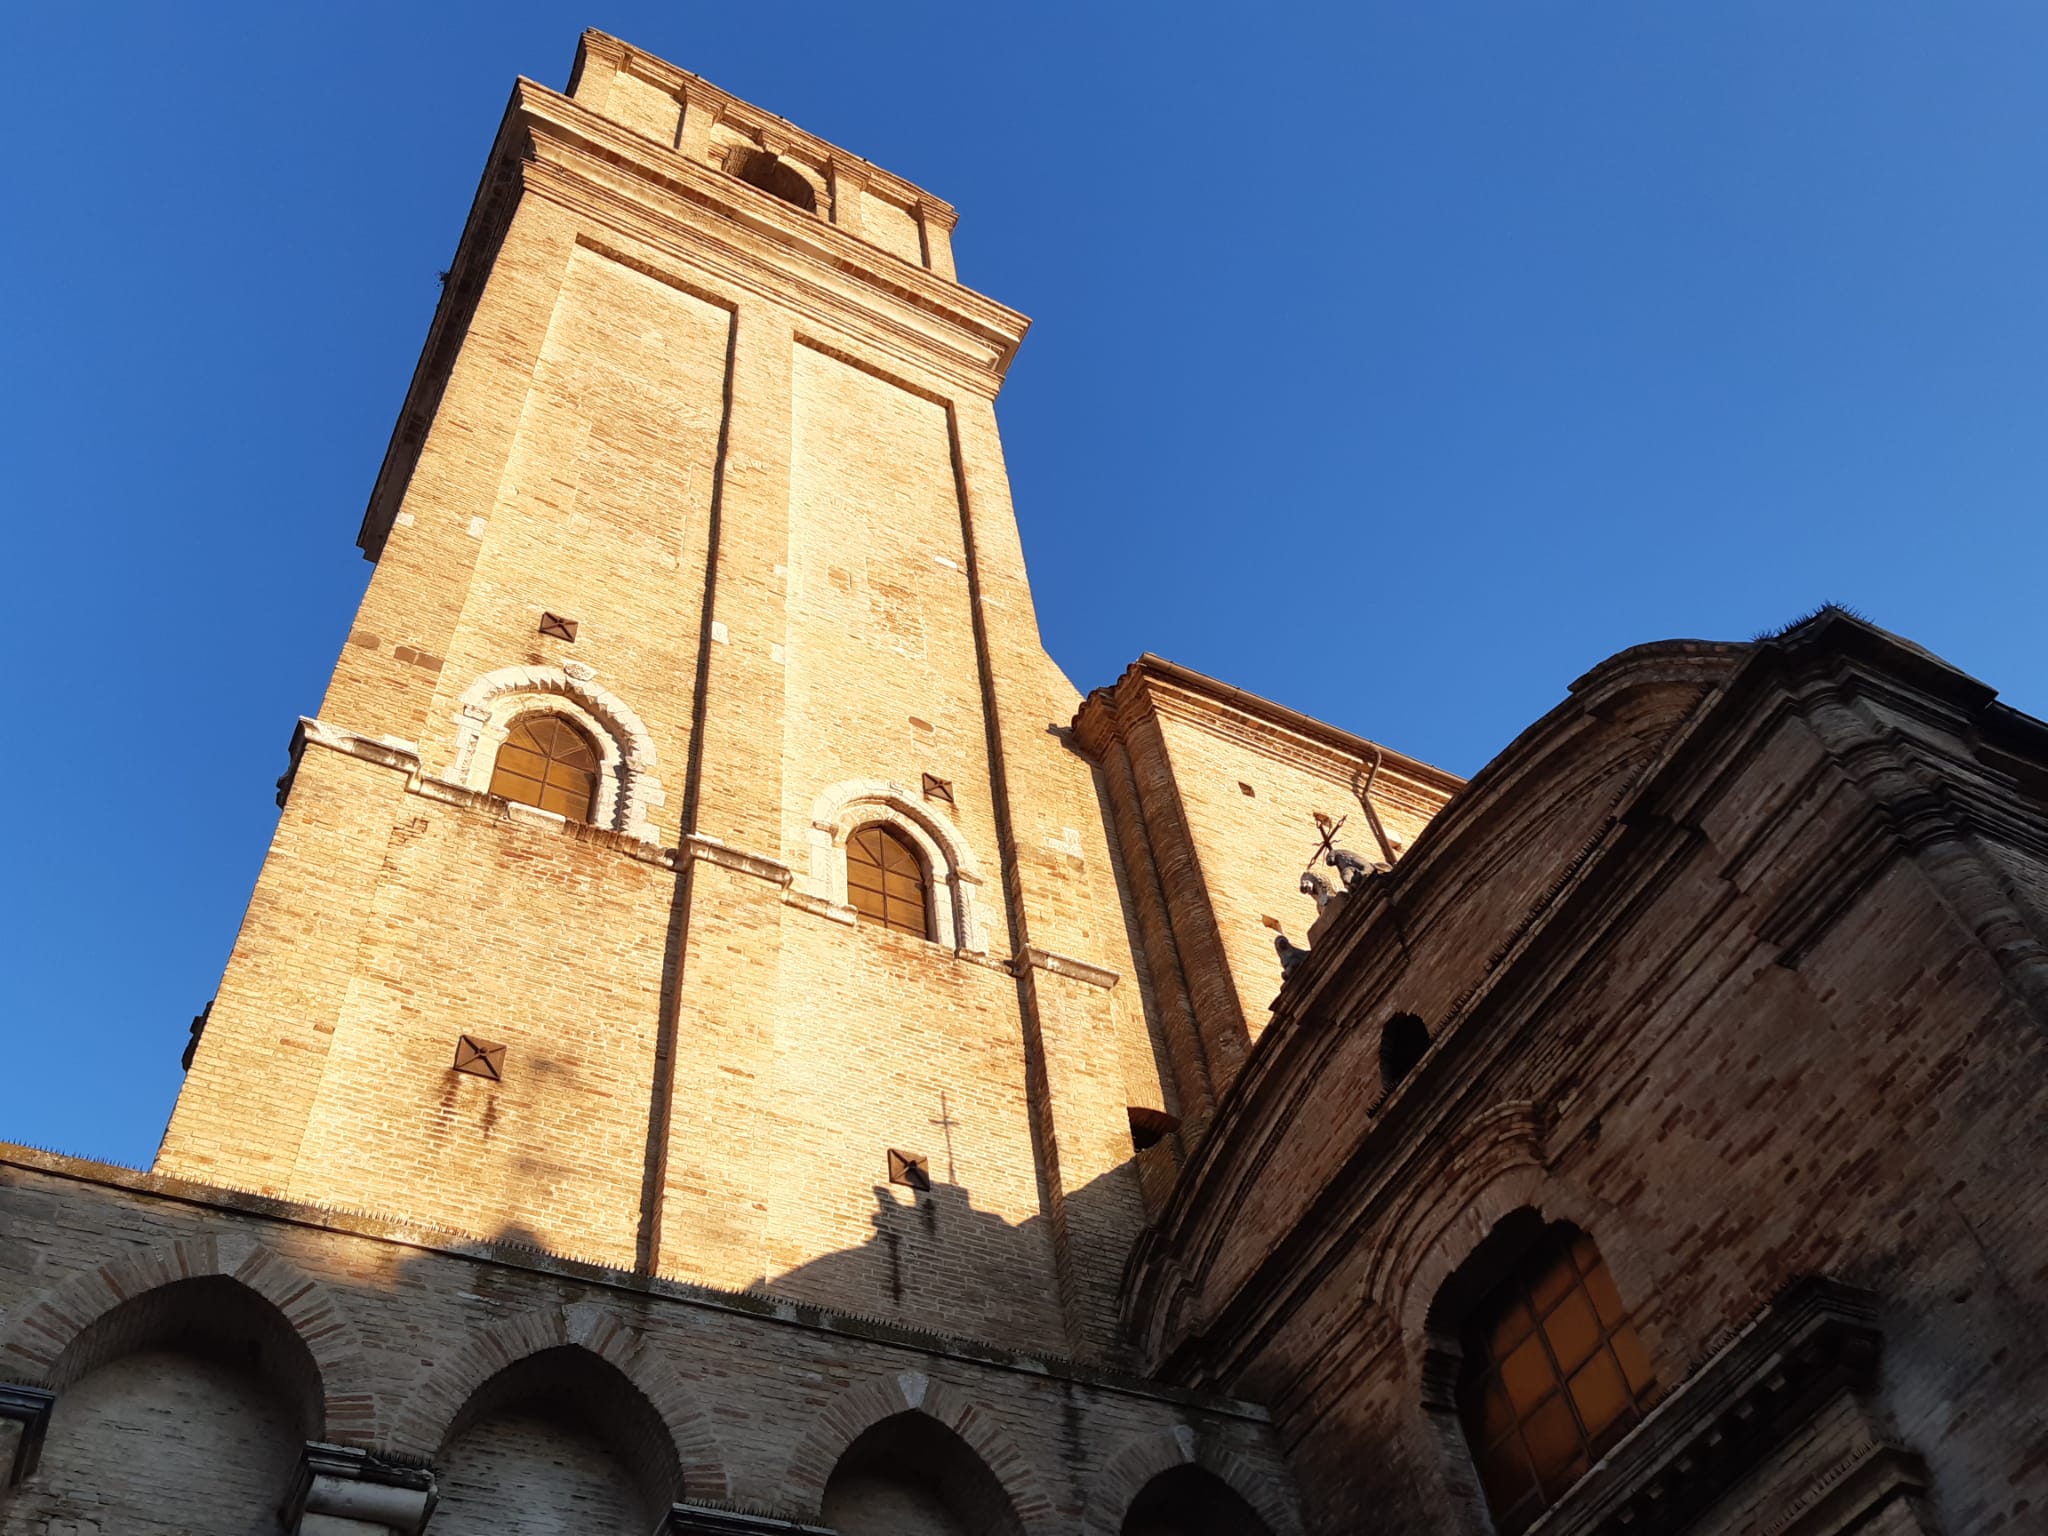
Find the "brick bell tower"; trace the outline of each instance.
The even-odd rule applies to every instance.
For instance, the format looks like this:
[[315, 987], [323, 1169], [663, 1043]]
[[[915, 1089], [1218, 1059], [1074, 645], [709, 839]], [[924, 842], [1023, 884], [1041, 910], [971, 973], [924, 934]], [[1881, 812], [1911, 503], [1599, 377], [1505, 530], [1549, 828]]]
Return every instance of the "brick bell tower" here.
[[372, 496], [359, 541], [376, 570], [319, 712], [295, 734], [279, 825], [159, 1155], [158, 1172], [546, 1248], [615, 1267], [786, 1297], [1032, 1348], [1100, 1355], [1110, 1345], [1117, 1273], [1143, 1217], [1130, 1125], [1166, 1108], [1090, 767], [1064, 741], [1080, 697], [1041, 649], [992, 404], [1028, 322], [955, 280], [948, 204], [672, 66], [597, 32], [584, 36], [568, 95], [518, 81]]

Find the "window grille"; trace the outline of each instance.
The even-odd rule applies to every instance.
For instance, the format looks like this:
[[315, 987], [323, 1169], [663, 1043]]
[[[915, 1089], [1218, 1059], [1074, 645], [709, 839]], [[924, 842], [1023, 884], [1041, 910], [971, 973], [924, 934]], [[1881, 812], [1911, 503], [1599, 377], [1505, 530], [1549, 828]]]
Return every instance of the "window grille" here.
[[1473, 1313], [1464, 1334], [1464, 1367], [1458, 1395], [1460, 1415], [1486, 1497], [1501, 1536], [1519, 1536], [1637, 1423], [1656, 1395], [1655, 1374], [1593, 1239], [1560, 1222]]

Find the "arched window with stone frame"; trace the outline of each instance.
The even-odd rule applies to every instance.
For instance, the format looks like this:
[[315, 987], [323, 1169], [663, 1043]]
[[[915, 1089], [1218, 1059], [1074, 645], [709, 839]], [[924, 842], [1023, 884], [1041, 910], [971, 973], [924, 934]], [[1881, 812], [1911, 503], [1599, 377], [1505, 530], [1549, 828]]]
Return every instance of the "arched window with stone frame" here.
[[[906, 897], [911, 861], [917, 865], [925, 901], [922, 937], [957, 951], [979, 954], [987, 952], [980, 912], [981, 877], [978, 864], [957, 825], [917, 789], [888, 780], [848, 780], [829, 787], [813, 803], [809, 869], [797, 871], [797, 890], [868, 922], [906, 932], [913, 931], [913, 914], [902, 923], [888, 922], [873, 894], [888, 887], [887, 872], [893, 868], [895, 893]], [[872, 861], [887, 860], [880, 879]]]
[[[457, 705], [451, 778], [470, 789], [497, 794], [650, 842], [660, 840], [649, 814], [665, 801], [656, 772], [656, 747], [642, 720], [624, 702], [586, 677], [558, 668], [519, 666], [500, 669], [477, 678]], [[578, 771], [591, 772], [588, 812], [579, 817], [566, 808]], [[596, 762], [586, 770], [574, 749], [579, 738]], [[543, 792], [557, 776], [562, 786], [553, 796]]]

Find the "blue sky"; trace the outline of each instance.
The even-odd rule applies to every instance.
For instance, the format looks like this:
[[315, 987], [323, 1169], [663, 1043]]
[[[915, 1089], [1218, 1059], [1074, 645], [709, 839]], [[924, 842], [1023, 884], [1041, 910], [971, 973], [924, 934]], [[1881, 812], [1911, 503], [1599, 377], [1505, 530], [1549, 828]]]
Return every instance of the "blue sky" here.
[[296, 715], [313, 710], [368, 573], [351, 541], [514, 75], [563, 86], [581, 27], [601, 25], [926, 186], [957, 204], [962, 279], [1036, 318], [1000, 410], [1047, 646], [1084, 689], [1148, 648], [1454, 769], [1472, 772], [1597, 660], [1633, 642], [1680, 635], [1742, 638], [1835, 598], [1985, 677], [2016, 707], [2048, 714], [2041, 591], [2048, 483], [2048, 8], [2035, 3], [1354, 3], [1339, 5], [553, 5], [469, 5], [10, 7], [1, 21], [15, 125], [0, 246], [0, 446], [11, 557], [8, 802], [13, 809], [0, 1006], [0, 1137], [143, 1164], [175, 1096], [185, 1022], [213, 992], [276, 816], [271, 796]]

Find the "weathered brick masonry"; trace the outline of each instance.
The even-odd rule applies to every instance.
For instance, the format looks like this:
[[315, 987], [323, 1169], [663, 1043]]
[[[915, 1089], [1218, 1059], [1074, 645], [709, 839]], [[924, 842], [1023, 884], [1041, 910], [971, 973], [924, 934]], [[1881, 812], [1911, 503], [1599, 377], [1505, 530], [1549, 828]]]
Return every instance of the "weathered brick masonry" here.
[[[1228, 1536], [1407, 1531], [1962, 1532], [2039, 1529], [2048, 1500], [2048, 1239], [2035, 1172], [2048, 1154], [2048, 731], [1918, 649], [1832, 610], [1764, 644], [1644, 646], [1601, 665], [1471, 783], [1150, 655], [1084, 700], [1041, 648], [993, 407], [1028, 322], [957, 281], [946, 203], [611, 36], [586, 34], [568, 93], [517, 83], [361, 529], [376, 570], [319, 712], [297, 726], [278, 828], [151, 1174], [0, 1146], [0, 1536], [620, 1532]], [[561, 743], [558, 813], [518, 786], [540, 721]], [[862, 883], [855, 835], [897, 851], [897, 921]]]

